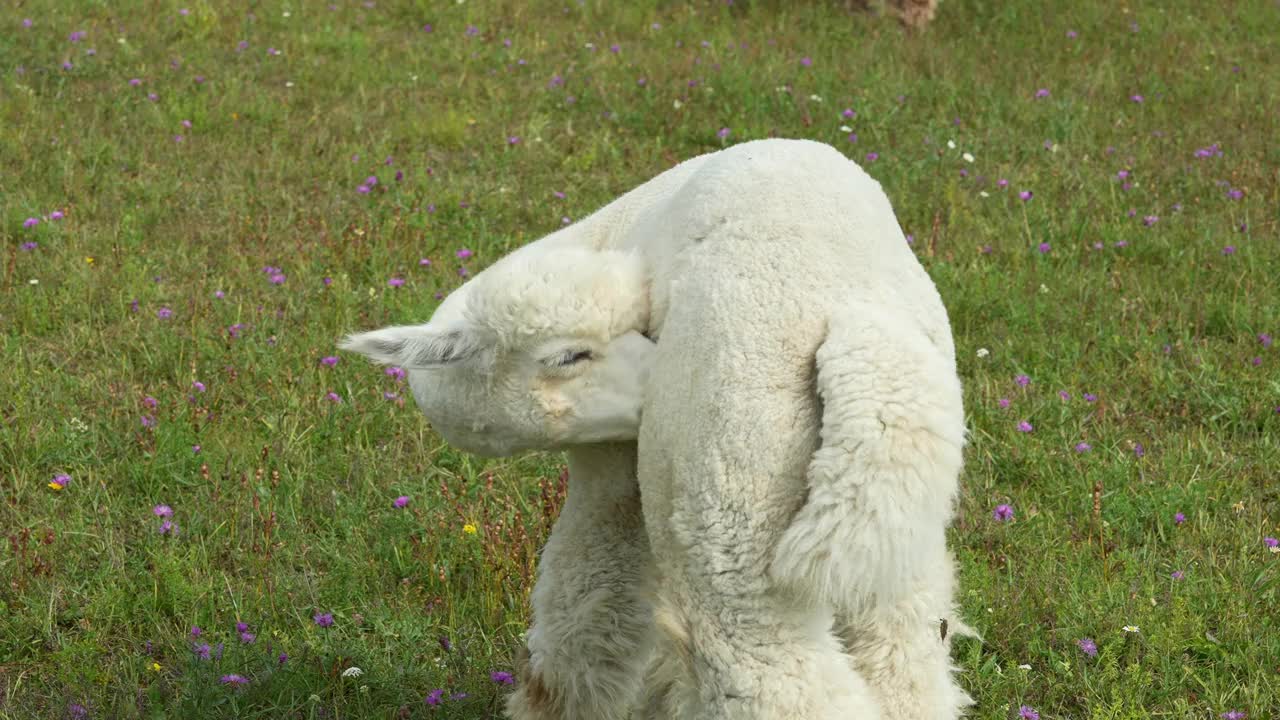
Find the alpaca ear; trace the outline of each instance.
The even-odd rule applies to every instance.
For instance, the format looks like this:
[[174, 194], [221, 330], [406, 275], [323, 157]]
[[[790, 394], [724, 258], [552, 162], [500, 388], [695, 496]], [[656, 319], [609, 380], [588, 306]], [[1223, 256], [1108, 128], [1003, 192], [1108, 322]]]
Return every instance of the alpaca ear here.
[[349, 335], [338, 344], [339, 348], [361, 354], [381, 364], [401, 366], [406, 369], [424, 369], [460, 363], [478, 356], [485, 346], [477, 332], [470, 328], [462, 327], [440, 330], [428, 325], [414, 326], [393, 326], [373, 331]]

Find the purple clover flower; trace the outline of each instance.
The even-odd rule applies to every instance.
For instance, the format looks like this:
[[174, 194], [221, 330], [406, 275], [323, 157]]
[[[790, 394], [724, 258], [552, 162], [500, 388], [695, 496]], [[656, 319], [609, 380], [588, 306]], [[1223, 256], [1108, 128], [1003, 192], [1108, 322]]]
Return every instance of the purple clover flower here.
[[490, 674], [491, 679], [494, 683], [510, 685], [514, 683], [514, 678], [511, 673], [503, 671], [492, 671]]
[[1098, 653], [1098, 648], [1095, 641], [1091, 638], [1086, 637], [1079, 640], [1076, 643], [1080, 650], [1088, 657], [1096, 657]]
[[1014, 517], [1014, 512], [1012, 507], [1007, 504], [999, 504], [993, 511], [992, 515], [994, 519], [1000, 522], [1006, 522], [1011, 521]]
[[399, 508], [404, 508], [410, 502], [410, 496], [403, 495], [396, 498], [393, 502], [394, 507]]
[[334, 621], [332, 613], [317, 613], [313, 615], [313, 621], [318, 627], [325, 628], [331, 627], [334, 623]]

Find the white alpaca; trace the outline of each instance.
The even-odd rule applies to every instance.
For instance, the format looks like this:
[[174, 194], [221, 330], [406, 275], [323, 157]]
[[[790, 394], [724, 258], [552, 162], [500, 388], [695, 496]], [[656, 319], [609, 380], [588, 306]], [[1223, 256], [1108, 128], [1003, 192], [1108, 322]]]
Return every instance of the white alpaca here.
[[[881, 705], [911, 717], [954, 718], [969, 701], [951, 677], [943, 621], [960, 630], [952, 605], [952, 563], [944, 546], [965, 435], [948, 320], [935, 288], [908, 248], [880, 185], [835, 150], [815, 142], [772, 140], [747, 143], [688, 161], [639, 187], [585, 220], [511, 254], [453, 294], [426, 327], [388, 329], [353, 337], [347, 347], [408, 368], [419, 405], [448, 441], [489, 454], [579, 441], [625, 440], [635, 416], [603, 413], [598, 436], [590, 435], [591, 422], [566, 422], [577, 406], [619, 408], [618, 396], [636, 401], [635, 383], [619, 394], [610, 389], [626, 372], [645, 373], [621, 347], [642, 347], [651, 380], [644, 390], [638, 464], [645, 527], [661, 584], [659, 655], [643, 699], [647, 718], [852, 718], [877, 716]], [[621, 717], [625, 709], [599, 710], [636, 689], [616, 680], [644, 654], [568, 658], [546, 634], [530, 632], [537, 690], [558, 700], [547, 715], [525, 712], [530, 703], [512, 702], [516, 717]], [[542, 619], [542, 583], [573, 569], [572, 552], [556, 543], [561, 517], [542, 563], [535, 599], [535, 628]], [[536, 357], [580, 357], [573, 372], [608, 379], [560, 389]], [[615, 674], [549, 678], [558, 659]], [[577, 353], [578, 326], [598, 306], [590, 356]], [[645, 613], [632, 584], [620, 583], [609, 599]], [[600, 253], [607, 282], [592, 281], [589, 253]], [[608, 647], [648, 648], [643, 631]], [[562, 620], [582, 597], [569, 592], [555, 611]], [[597, 403], [591, 393], [605, 393], [616, 401]], [[617, 572], [593, 563], [585, 573]], [[599, 618], [563, 622], [565, 630]], [[553, 278], [544, 268], [568, 262]], [[655, 348], [634, 333], [660, 338]]]

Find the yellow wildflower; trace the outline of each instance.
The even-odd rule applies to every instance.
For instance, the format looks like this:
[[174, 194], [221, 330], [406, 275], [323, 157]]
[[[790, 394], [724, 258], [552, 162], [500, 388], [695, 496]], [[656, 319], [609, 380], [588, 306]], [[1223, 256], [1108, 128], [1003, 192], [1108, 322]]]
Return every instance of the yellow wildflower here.
[[154, 662], [151, 665], [151, 669], [156, 672], [159, 672], [161, 669], [161, 665], [157, 662], [152, 661]]
[[471, 523], [466, 523], [463, 528], [463, 530], [465, 533], [473, 535], [477, 533], [477, 529], [475, 525]]

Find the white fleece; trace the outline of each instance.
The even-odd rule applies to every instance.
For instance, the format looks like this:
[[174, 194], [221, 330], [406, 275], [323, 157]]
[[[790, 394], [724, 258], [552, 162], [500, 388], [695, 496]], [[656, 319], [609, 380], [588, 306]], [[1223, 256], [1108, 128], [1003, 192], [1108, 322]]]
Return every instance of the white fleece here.
[[[530, 672], [509, 708], [516, 720], [623, 717], [638, 688], [624, 679], [657, 643], [638, 712], [643, 718], [787, 720], [878, 718], [882, 708], [895, 716], [950, 720], [970, 701], [952, 677], [942, 623], [964, 630], [953, 608], [953, 564], [945, 545], [964, 444], [963, 412], [949, 324], [940, 297], [909, 248], [880, 184], [830, 146], [808, 141], [762, 139], [692, 159], [655, 177], [583, 220], [512, 253], [545, 267], [560, 256], [577, 258], [563, 281], [543, 274], [535, 284], [485, 282], [511, 263], [481, 273], [441, 306], [449, 331], [436, 320], [397, 347], [427, 347], [458, 375], [414, 386], [425, 414], [456, 426], [471, 413], [484, 418], [468, 430], [474, 448], [507, 450], [547, 443], [543, 410], [524, 403], [535, 353], [519, 346], [520, 331], [497, 332], [483, 308], [519, 308], [528, 286], [545, 295], [583, 285], [581, 250], [638, 256], [640, 277], [595, 300], [613, 333], [644, 333], [658, 343], [641, 354], [650, 378], [638, 395], [628, 388], [605, 405], [638, 404], [608, 415], [623, 426], [638, 416], [638, 475], [647, 543], [657, 575], [655, 624], [636, 594], [646, 575], [618, 571], [640, 563], [637, 538], [601, 522], [598, 501], [571, 502], [566, 506], [542, 560], [535, 592]], [[596, 338], [602, 361], [616, 370], [563, 396], [584, 403], [637, 363], [612, 360], [606, 338]], [[516, 359], [480, 367], [456, 360], [450, 344]], [[604, 643], [583, 642], [612, 611], [623, 620]], [[388, 362], [397, 357], [380, 341], [350, 346]], [[631, 472], [596, 462], [587, 484]], [[535, 334], [540, 344], [571, 330], [542, 323]], [[634, 631], [637, 616], [658, 630], [656, 639]], [[494, 334], [517, 346], [484, 350]], [[603, 577], [621, 578], [597, 593], [590, 584]], [[580, 424], [557, 436], [559, 444], [571, 444]], [[484, 302], [468, 302], [467, 293], [486, 287]], [[608, 440], [625, 440], [622, 430], [612, 426]], [[556, 383], [542, 377], [535, 395]]]

